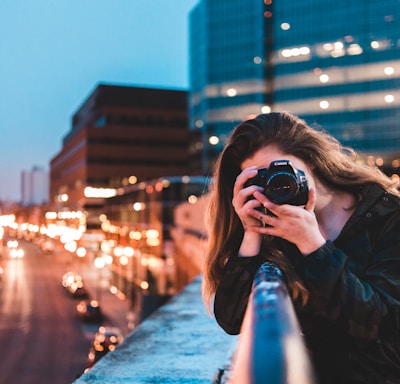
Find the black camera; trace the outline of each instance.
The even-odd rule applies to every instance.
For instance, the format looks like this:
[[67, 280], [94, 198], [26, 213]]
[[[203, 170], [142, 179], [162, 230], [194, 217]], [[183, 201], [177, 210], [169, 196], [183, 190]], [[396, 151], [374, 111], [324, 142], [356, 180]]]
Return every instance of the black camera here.
[[279, 205], [286, 204], [299, 206], [307, 204], [308, 198], [308, 188], [306, 176], [303, 170], [294, 168], [289, 160], [278, 160], [271, 162], [269, 168], [258, 169], [258, 175], [250, 179], [245, 184], [244, 186], [257, 185], [263, 188], [265, 196], [274, 203]]

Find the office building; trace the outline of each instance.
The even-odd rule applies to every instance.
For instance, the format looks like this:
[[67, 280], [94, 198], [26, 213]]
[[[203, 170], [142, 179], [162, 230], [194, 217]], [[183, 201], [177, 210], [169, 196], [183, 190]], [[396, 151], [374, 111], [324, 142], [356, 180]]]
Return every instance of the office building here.
[[270, 110], [272, 99], [270, 53], [272, 48], [269, 30], [271, 26], [270, 20], [264, 17], [266, 6], [261, 0], [201, 0], [190, 14], [190, 58], [189, 62], [190, 80], [190, 128], [194, 131], [200, 132], [198, 141], [192, 142], [192, 151], [198, 150], [202, 167], [205, 174], [212, 166], [212, 160], [222, 147], [227, 135], [236, 124], [248, 116]]
[[338, 2], [331, 0], [320, 1], [311, 0], [304, 2], [274, 1], [271, 5], [274, 22], [274, 110], [288, 110], [299, 115], [311, 123], [315, 122], [325, 128], [344, 144], [351, 146], [368, 155], [374, 156], [378, 166], [384, 161], [395, 160], [400, 154], [400, 48], [400, 3], [396, 0], [384, 0], [377, 2], [357, 0], [338, 6]]
[[35, 166], [29, 171], [22, 171], [21, 176], [21, 204], [24, 206], [40, 205], [48, 203], [49, 189], [49, 176], [47, 171], [40, 167]]
[[61, 151], [51, 160], [50, 171], [50, 200], [56, 210], [66, 206], [72, 210], [85, 210], [94, 213], [103, 206], [104, 198], [115, 195], [119, 188], [163, 176], [173, 176], [188, 174], [188, 129], [187, 92], [182, 90], [157, 89], [99, 84], [73, 116], [71, 131], [65, 136]]
[[286, 110], [300, 116], [310, 123], [322, 126], [340, 140], [343, 144], [352, 146], [366, 154], [378, 165], [383, 165], [388, 172], [395, 172], [400, 152], [400, 41], [398, 33], [400, 29], [400, 3], [396, 0], [385, 0], [374, 2], [358, 0], [342, 4], [332, 0], [299, 2], [284, 0], [221, 0], [217, 2], [201, 0], [192, 11], [190, 17], [190, 128], [201, 132], [203, 151], [202, 165], [205, 171], [209, 169], [215, 155], [222, 147], [227, 135], [236, 124], [250, 116], [262, 112]]

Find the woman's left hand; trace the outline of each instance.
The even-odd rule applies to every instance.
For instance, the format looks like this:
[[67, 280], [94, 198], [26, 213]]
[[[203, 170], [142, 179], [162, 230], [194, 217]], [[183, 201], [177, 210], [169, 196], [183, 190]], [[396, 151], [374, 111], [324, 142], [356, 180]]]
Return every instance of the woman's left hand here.
[[295, 244], [303, 255], [308, 255], [325, 244], [326, 240], [321, 233], [314, 211], [316, 196], [314, 189], [310, 189], [309, 194], [308, 201], [305, 206], [296, 206], [287, 204], [281, 205], [272, 203], [265, 195], [259, 192], [255, 192], [254, 197], [273, 215], [260, 212], [261, 211], [255, 209], [249, 212], [253, 217], [258, 219], [265, 225], [262, 227], [254, 227], [253, 230], [262, 234], [269, 235], [282, 238], [290, 242]]

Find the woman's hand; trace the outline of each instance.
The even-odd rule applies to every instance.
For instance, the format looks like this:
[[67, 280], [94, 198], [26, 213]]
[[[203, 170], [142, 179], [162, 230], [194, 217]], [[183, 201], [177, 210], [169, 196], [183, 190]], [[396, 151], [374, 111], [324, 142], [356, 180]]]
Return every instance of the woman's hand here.
[[260, 218], [252, 214], [257, 208], [262, 206], [262, 203], [258, 200], [254, 198], [254, 193], [257, 192], [261, 193], [263, 191], [262, 187], [255, 185], [245, 186], [246, 181], [251, 178], [256, 176], [258, 171], [256, 167], [249, 167], [242, 171], [238, 176], [234, 185], [232, 204], [236, 213], [241, 221], [245, 231], [250, 228], [262, 225]]
[[290, 242], [295, 244], [303, 255], [308, 255], [325, 244], [326, 240], [323, 236], [319, 228], [317, 220], [314, 212], [316, 197], [315, 190], [310, 188], [308, 202], [304, 207], [289, 205], [288, 204], [280, 205], [275, 204], [268, 200], [266, 196], [258, 191], [253, 192], [255, 199], [272, 214], [265, 214], [255, 209], [250, 210], [248, 214], [262, 222], [264, 226], [255, 225], [252, 230], [260, 233], [282, 238]]
[[253, 216], [252, 212], [257, 212], [257, 208], [261, 207], [261, 203], [253, 197], [255, 192], [261, 193], [264, 189], [262, 187], [255, 185], [245, 186], [246, 181], [251, 178], [256, 176], [258, 171], [256, 167], [249, 167], [242, 171], [237, 178], [234, 186], [232, 203], [233, 207], [241, 222], [244, 229], [244, 236], [238, 253], [242, 256], [254, 256], [258, 254], [260, 249], [262, 238], [262, 234], [253, 229], [263, 225], [258, 216]]

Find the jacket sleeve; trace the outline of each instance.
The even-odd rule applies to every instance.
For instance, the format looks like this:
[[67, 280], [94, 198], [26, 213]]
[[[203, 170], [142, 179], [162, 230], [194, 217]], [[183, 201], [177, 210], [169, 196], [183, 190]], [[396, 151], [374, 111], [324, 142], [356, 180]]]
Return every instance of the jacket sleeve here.
[[239, 333], [251, 291], [254, 277], [258, 267], [262, 264], [262, 260], [261, 256], [247, 257], [231, 256], [228, 261], [225, 267], [223, 276], [217, 288], [214, 301], [214, 312], [217, 322], [228, 334], [235, 335]]
[[376, 228], [372, 231], [365, 230], [362, 236], [356, 237], [351, 246], [346, 249], [347, 254], [329, 241], [322, 247], [305, 258], [304, 271], [304, 278], [310, 293], [310, 298], [307, 309], [312, 316], [316, 316], [337, 327], [343, 327], [345, 333], [356, 340], [361, 341], [385, 339], [400, 340], [400, 235], [400, 224], [398, 218], [393, 218], [392, 222], [388, 221], [381, 224], [386, 230]]

